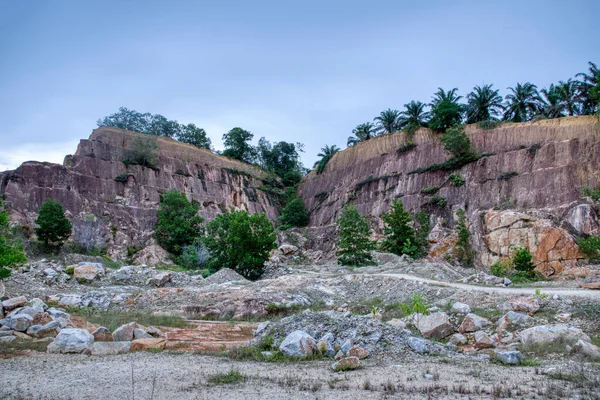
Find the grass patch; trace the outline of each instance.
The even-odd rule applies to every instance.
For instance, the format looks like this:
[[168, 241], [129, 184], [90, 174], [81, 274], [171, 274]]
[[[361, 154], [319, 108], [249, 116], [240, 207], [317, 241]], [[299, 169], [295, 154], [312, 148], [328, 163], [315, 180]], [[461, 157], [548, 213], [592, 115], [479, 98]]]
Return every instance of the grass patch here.
[[487, 156], [487, 154], [468, 154], [461, 157], [453, 157], [446, 161], [442, 163], [437, 164], [433, 164], [423, 167], [418, 168], [408, 172], [408, 175], [415, 174], [419, 174], [427, 172], [444, 171], [449, 171], [458, 169], [470, 163], [477, 161], [481, 158]]
[[184, 318], [178, 315], [159, 315], [148, 312], [115, 310], [103, 311], [95, 310], [87, 308], [77, 308], [73, 307], [66, 310], [71, 314], [80, 316], [89, 322], [103, 326], [112, 331], [123, 325], [133, 321], [145, 326], [157, 326], [183, 328], [191, 326]]
[[40, 341], [39, 342], [31, 340], [21, 340], [17, 339], [17, 340], [10, 342], [0, 342], [0, 354], [4, 354], [22, 351], [27, 351], [46, 352], [48, 346], [50, 342]]
[[433, 194], [440, 190], [440, 186], [430, 186], [432, 187], [427, 187], [420, 190], [421, 193], [424, 194]]
[[590, 337], [591, 339], [591, 343], [597, 346], [600, 346], [600, 334], [596, 335], [594, 335]]
[[529, 367], [537, 367], [541, 366], [541, 362], [538, 358], [526, 357], [520, 365], [522, 366]]
[[181, 273], [185, 273], [190, 272], [190, 270], [178, 265], [172, 265], [160, 264], [162, 265], [157, 265], [153, 267], [158, 270], [177, 272]]
[[479, 308], [473, 307], [471, 312], [481, 317], [488, 319], [493, 322], [497, 321], [503, 314], [503, 312], [497, 308], [494, 307], [490, 308]]
[[293, 357], [287, 356], [278, 351], [272, 351], [270, 355], [263, 355], [263, 351], [271, 351], [260, 347], [264, 345], [259, 344], [258, 346], [242, 346], [233, 348], [223, 354], [229, 359], [236, 361], [272, 362], [275, 363], [293, 363], [306, 362], [327, 359], [325, 356], [317, 353], [309, 356], [299, 357]]
[[231, 369], [228, 373], [219, 373], [212, 375], [208, 378], [208, 383], [212, 385], [221, 385], [238, 384], [246, 382], [247, 376], [243, 374], [237, 369]]
[[398, 154], [401, 154], [409, 151], [415, 148], [416, 148], [417, 145], [413, 142], [407, 142], [407, 143], [399, 147], [396, 151]]

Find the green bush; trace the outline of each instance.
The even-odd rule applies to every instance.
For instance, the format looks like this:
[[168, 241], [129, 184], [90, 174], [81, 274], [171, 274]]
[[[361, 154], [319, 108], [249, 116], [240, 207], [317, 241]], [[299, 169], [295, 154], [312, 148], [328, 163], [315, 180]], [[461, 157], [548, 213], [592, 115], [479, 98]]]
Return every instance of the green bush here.
[[187, 245], [183, 247], [181, 254], [177, 259], [177, 264], [187, 269], [201, 269], [205, 268], [210, 260], [210, 253], [206, 247], [202, 243], [198, 242], [191, 245]]
[[507, 277], [513, 274], [513, 269], [510, 260], [506, 260], [508, 261], [499, 261], [492, 265], [490, 268], [491, 273], [495, 276], [500, 277]]
[[590, 197], [595, 201], [596, 201], [600, 200], [600, 188], [592, 189], [588, 187], [583, 187], [582, 191], [582, 195], [585, 197]]
[[132, 146], [132, 149], [126, 152], [123, 161], [126, 166], [134, 165], [138, 165], [156, 170], [158, 169], [157, 165], [159, 158], [159, 149], [156, 138], [139, 136], [134, 139]]
[[458, 239], [456, 246], [456, 252], [457, 260], [463, 265], [469, 267], [473, 266], [474, 260], [474, 253], [471, 247], [470, 240], [470, 233], [468, 229], [467, 224], [466, 218], [464, 210], [460, 209], [457, 212], [458, 219], [457, 223]]
[[464, 131], [464, 128], [461, 126], [455, 126], [448, 129], [441, 139], [444, 145], [445, 150], [451, 154], [454, 158], [458, 158], [467, 157], [474, 154], [474, 150], [473, 149], [469, 138]]
[[460, 124], [461, 120], [461, 106], [455, 102], [444, 100], [432, 109], [432, 117], [428, 124], [430, 128], [437, 131], [444, 131], [455, 125]]
[[48, 199], [42, 204], [37, 218], [35, 222], [38, 226], [35, 230], [38, 240], [43, 241], [47, 249], [51, 243], [56, 245], [59, 249], [71, 234], [72, 228], [71, 222], [65, 217], [62, 205], [60, 202]]
[[532, 256], [528, 249], [524, 248], [520, 248], [515, 254], [512, 259], [515, 271], [522, 274], [527, 277], [535, 277], [535, 266], [532, 261]]
[[420, 192], [423, 194], [433, 194], [437, 192], [440, 188], [440, 186], [434, 186], [430, 187], [422, 188]]
[[383, 249], [398, 255], [406, 254], [412, 257], [418, 256], [418, 249], [414, 249], [417, 242], [414, 229], [411, 227], [412, 219], [409, 213], [405, 211], [403, 205], [400, 201], [394, 200], [391, 207], [390, 211], [382, 214], [382, 219], [384, 223], [384, 233], [386, 236], [382, 244]]
[[590, 261], [597, 261], [600, 257], [598, 250], [600, 250], [600, 237], [596, 236], [592, 236], [584, 238], [582, 237], [578, 238], [577, 243], [582, 251]]
[[370, 240], [370, 231], [368, 223], [365, 218], [361, 216], [354, 205], [346, 205], [342, 210], [337, 221], [337, 225], [339, 233], [339, 240], [338, 244], [339, 250], [337, 253], [338, 257], [338, 263], [342, 265], [357, 266], [370, 264], [373, 262], [371, 252], [375, 247], [374, 243]]
[[74, 273], [74, 267], [72, 264], [71, 266], [67, 266], [65, 269], [65, 273], [72, 276]]
[[297, 197], [292, 200], [288, 202], [282, 210], [281, 216], [279, 218], [279, 222], [283, 225], [301, 227], [307, 225], [309, 220], [303, 200]]
[[154, 228], [154, 233], [158, 243], [166, 250], [175, 255], [180, 255], [184, 246], [194, 243], [201, 236], [201, 225], [204, 219], [197, 215], [199, 208], [199, 204], [195, 202], [190, 203], [184, 194], [174, 189], [166, 192], [162, 195], [157, 216], [157, 222]]
[[453, 174], [450, 174], [448, 178], [450, 180], [450, 184], [455, 187], [459, 187], [464, 185], [466, 182], [464, 178], [459, 174]]
[[481, 129], [488, 130], [492, 130], [501, 125], [501, 123], [500, 121], [490, 120], [479, 121], [478, 125]]
[[510, 171], [512, 172], [506, 172], [502, 173], [497, 176], [497, 180], [508, 180], [513, 177], [518, 175], [518, 173], [514, 171]]
[[124, 173], [119, 175], [114, 179], [116, 182], [123, 183], [127, 183], [128, 181], [129, 174], [128, 173]]
[[212, 257], [208, 267], [213, 273], [224, 267], [232, 269], [248, 279], [253, 280], [259, 279], [264, 270], [264, 263], [268, 259], [270, 251], [276, 247], [276, 237], [272, 223], [264, 213], [250, 215], [245, 211], [236, 211], [228, 213], [220, 214], [206, 226], [206, 235], [203, 240]]
[[21, 243], [13, 240], [9, 231], [9, 219], [6, 211], [3, 206], [3, 202], [0, 200], [0, 279], [8, 278], [11, 274], [11, 268], [27, 261], [26, 257], [25, 257]]

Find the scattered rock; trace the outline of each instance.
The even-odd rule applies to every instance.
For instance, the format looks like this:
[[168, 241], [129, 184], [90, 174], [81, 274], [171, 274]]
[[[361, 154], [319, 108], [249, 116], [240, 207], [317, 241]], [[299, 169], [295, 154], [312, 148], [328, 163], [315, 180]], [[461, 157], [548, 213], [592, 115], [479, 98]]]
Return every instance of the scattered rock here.
[[348, 350], [347, 355], [350, 356], [356, 357], [359, 359], [363, 359], [368, 357], [369, 356], [369, 352], [365, 349], [361, 347], [357, 346], [353, 346]]
[[279, 346], [279, 350], [284, 354], [288, 356], [297, 357], [308, 356], [313, 354], [317, 349], [316, 342], [314, 338], [304, 331], [296, 330], [288, 335]]
[[502, 309], [505, 311], [510, 311], [525, 312], [531, 315], [538, 311], [540, 307], [538, 300], [534, 298], [528, 297], [522, 297], [509, 300], [503, 304]]
[[359, 368], [360, 367], [360, 363], [358, 358], [356, 357], [350, 356], [352, 357], [346, 357], [341, 359], [333, 364], [332, 364], [331, 368], [335, 371], [341, 371], [354, 370]]
[[415, 315], [416, 322], [416, 326], [424, 337], [437, 339], [441, 339], [446, 337], [454, 332], [454, 328], [450, 322], [448, 316], [442, 312], [438, 312], [427, 315]]
[[17, 315], [8, 316], [0, 321], [0, 325], [2, 325], [16, 331], [25, 332], [33, 323], [33, 317], [27, 314], [15, 314]]
[[582, 354], [586, 357], [593, 361], [600, 361], [600, 347], [597, 346], [591, 343], [589, 343], [580, 339], [572, 347], [572, 351], [578, 353]]
[[11, 311], [17, 308], [26, 306], [28, 303], [26, 297], [23, 296], [19, 296], [2, 301], [2, 307], [3, 307], [5, 311]]
[[600, 281], [595, 282], [587, 283], [580, 284], [581, 287], [586, 289], [595, 290], [600, 290]]
[[449, 339], [449, 342], [455, 345], [463, 345], [467, 343], [467, 340], [465, 336], [460, 333], [456, 333], [452, 335], [451, 335]]
[[92, 334], [94, 337], [95, 342], [113, 342], [114, 340], [112, 333], [106, 328], [101, 326], [92, 332]]
[[115, 330], [112, 334], [114, 341], [132, 341], [134, 338], [134, 330], [139, 326], [134, 321], [129, 323], [121, 326]]
[[520, 338], [525, 350], [537, 350], [539, 349], [550, 352], [565, 352], [564, 345], [574, 345], [580, 340], [590, 343], [590, 339], [581, 329], [563, 324], [557, 325], [541, 325], [526, 329], [520, 332]]
[[407, 325], [405, 321], [402, 320], [397, 318], [394, 318], [390, 320], [385, 323], [396, 328], [401, 329], [405, 329]]
[[468, 304], [457, 302], [455, 302], [452, 306], [450, 312], [453, 314], [467, 314], [471, 313], [471, 308]]
[[52, 322], [45, 325], [33, 325], [27, 329], [27, 335], [36, 338], [56, 337], [60, 331], [60, 327], [58, 323], [52, 323]]
[[517, 365], [522, 363], [524, 359], [523, 355], [519, 351], [513, 350], [494, 350], [494, 355], [496, 359], [505, 364], [513, 365]]
[[514, 330], [532, 324], [533, 319], [526, 314], [521, 313], [513, 311], [509, 311], [498, 320], [497, 325], [497, 330], [500, 334], [507, 330]]
[[138, 328], [135, 328], [133, 332], [133, 335], [134, 339], [146, 339], [154, 337], [150, 335], [147, 332], [142, 329]]
[[152, 285], [156, 287], [162, 287], [171, 281], [172, 275], [170, 272], [162, 272], [149, 279], [147, 284]]
[[414, 351], [421, 354], [429, 352], [429, 348], [430, 342], [424, 339], [419, 338], [415, 337], [410, 337], [407, 341], [408, 346]]
[[236, 272], [228, 268], [222, 268], [214, 274], [205, 279], [205, 282], [211, 284], [220, 284], [230, 282], [238, 282], [236, 281], [248, 282], [245, 278]]
[[474, 333], [475, 344], [475, 348], [478, 349], [483, 349], [490, 348], [494, 347], [494, 343], [491, 337], [486, 333], [482, 331], [478, 331]]
[[458, 330], [460, 333], [473, 332], [478, 331], [492, 324], [488, 319], [484, 318], [472, 313], [468, 313], [465, 317]]
[[94, 338], [91, 333], [84, 329], [72, 328], [68, 328], [61, 330], [52, 343], [48, 346], [47, 351], [50, 353], [90, 353], [94, 342]]
[[151, 349], [159, 350], [164, 349], [167, 342], [166, 339], [160, 338], [148, 338], [144, 339], [137, 339], [132, 341], [130, 349], [131, 352], [140, 351]]
[[125, 354], [130, 352], [131, 342], [112, 342], [105, 341], [101, 342], [95, 342], [92, 347], [91, 354], [98, 356], [110, 355]]
[[98, 278], [104, 274], [104, 269], [102, 263], [87, 263], [83, 262], [78, 265], [74, 267], [73, 278], [80, 282], [90, 282]]

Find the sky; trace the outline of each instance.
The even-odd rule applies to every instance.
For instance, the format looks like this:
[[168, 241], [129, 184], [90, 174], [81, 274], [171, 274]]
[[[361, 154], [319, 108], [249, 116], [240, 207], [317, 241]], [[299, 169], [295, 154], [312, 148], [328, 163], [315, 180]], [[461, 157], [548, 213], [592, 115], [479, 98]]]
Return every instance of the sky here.
[[492, 84], [505, 95], [508, 87], [528, 80], [542, 87], [587, 71], [589, 60], [600, 64], [600, 0], [527, 0], [329, 1], [325, 0], [253, 1], [52, 0], [0, 0], [0, 170], [13, 169], [26, 160], [62, 162], [65, 155], [75, 153], [79, 140], [89, 137], [99, 118], [115, 112], [122, 106], [142, 112], [156, 113], [183, 123], [193, 123], [206, 130], [216, 149], [222, 149], [222, 135], [237, 125], [253, 133], [255, 143], [263, 136], [272, 141], [304, 142], [303, 162], [310, 168], [322, 146], [334, 144], [343, 149], [355, 125], [371, 120], [386, 108], [400, 109], [413, 99], [428, 102], [438, 87], [459, 89], [459, 94], [466, 95], [475, 85]]

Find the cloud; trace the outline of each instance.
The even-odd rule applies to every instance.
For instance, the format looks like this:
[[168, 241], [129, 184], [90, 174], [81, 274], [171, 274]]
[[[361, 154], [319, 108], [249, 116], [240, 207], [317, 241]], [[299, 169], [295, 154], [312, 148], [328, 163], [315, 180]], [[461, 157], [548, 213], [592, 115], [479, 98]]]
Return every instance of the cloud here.
[[4, 147], [0, 155], [0, 171], [16, 169], [23, 161], [42, 161], [62, 164], [65, 155], [73, 153], [77, 147], [78, 141], [69, 141], [58, 143], [28, 143]]

